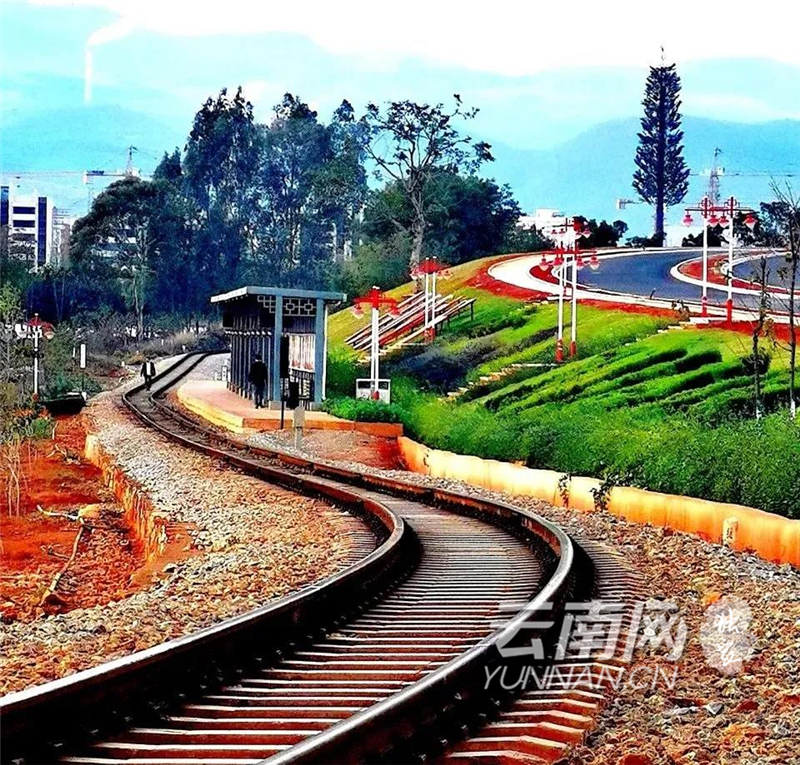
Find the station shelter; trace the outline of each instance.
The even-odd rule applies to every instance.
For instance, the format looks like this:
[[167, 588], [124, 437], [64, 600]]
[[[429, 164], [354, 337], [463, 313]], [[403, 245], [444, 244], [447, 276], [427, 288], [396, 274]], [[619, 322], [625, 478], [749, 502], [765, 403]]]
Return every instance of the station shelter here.
[[220, 306], [222, 313], [222, 326], [231, 343], [231, 361], [228, 379], [228, 388], [241, 396], [252, 398], [253, 394], [248, 378], [249, 369], [256, 355], [260, 354], [268, 369], [269, 375], [266, 392], [270, 407], [280, 406], [281, 397], [285, 394], [280, 373], [280, 337], [288, 337], [289, 379], [299, 383], [300, 398], [310, 409], [324, 400], [326, 383], [327, 323], [329, 308], [344, 301], [347, 297], [344, 293], [255, 286], [245, 286], [230, 292], [213, 296], [211, 302]]

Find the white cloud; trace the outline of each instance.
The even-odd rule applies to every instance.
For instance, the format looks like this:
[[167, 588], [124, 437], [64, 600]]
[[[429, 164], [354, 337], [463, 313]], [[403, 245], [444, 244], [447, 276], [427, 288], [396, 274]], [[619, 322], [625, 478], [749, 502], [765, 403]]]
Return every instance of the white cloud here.
[[657, 60], [659, 45], [665, 45], [669, 59], [678, 61], [739, 56], [770, 58], [800, 65], [800, 53], [790, 7], [782, 0], [762, 0], [757, 7], [735, 0], [723, 6], [681, 0], [658, 6], [638, 0], [540, 2], [497, 0], [489, 4], [452, 3], [445, 0], [409, 0], [385, 10], [373, 0], [307, 0], [301, 3], [267, 2], [261, 0], [85, 0], [30, 0], [33, 4], [98, 7], [118, 14], [118, 20], [96, 31], [90, 39], [92, 44], [114, 40], [138, 30], [178, 36], [237, 35], [271, 32], [297, 33], [310, 39], [332, 53], [362, 56], [375, 62], [407, 56], [438, 63], [510, 75], [522, 75], [568, 65], [640, 65]]

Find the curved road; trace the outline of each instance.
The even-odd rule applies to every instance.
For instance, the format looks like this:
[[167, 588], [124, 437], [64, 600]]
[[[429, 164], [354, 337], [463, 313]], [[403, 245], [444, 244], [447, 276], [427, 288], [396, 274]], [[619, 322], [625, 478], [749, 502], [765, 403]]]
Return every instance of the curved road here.
[[[662, 307], [678, 300], [699, 304], [702, 292], [699, 279], [677, 278], [672, 274], [679, 264], [689, 260], [701, 260], [702, 249], [677, 249], [664, 251], [607, 253], [599, 255], [600, 267], [596, 270], [584, 267], [578, 274], [578, 299], [592, 299], [610, 302], [623, 302], [645, 304]], [[541, 255], [526, 255], [496, 264], [490, 270], [491, 276], [501, 281], [536, 291], [557, 294], [558, 285], [530, 274], [531, 268], [540, 265]], [[750, 291], [735, 286], [733, 296], [735, 308], [751, 311], [757, 306], [757, 295]], [[709, 305], [723, 306], [727, 295], [727, 285], [708, 282]], [[777, 285], [783, 283], [776, 273], [782, 256], [771, 256], [770, 261], [770, 282]], [[752, 265], [746, 261], [734, 266], [734, 273], [738, 278], [749, 279], [752, 274]], [[785, 298], [776, 295], [773, 308], [780, 310], [785, 308]], [[727, 251], [715, 248], [710, 250], [710, 256], [715, 257]]]

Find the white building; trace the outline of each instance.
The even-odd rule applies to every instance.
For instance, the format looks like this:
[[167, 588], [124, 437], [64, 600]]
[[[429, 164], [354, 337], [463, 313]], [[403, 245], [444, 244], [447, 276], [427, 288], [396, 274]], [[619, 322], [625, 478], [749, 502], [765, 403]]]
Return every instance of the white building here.
[[576, 237], [571, 221], [562, 211], [554, 208], [538, 208], [533, 215], [523, 215], [518, 219], [517, 226], [523, 229], [530, 229], [535, 227], [540, 233], [554, 241], [557, 246], [569, 247], [574, 245]]
[[56, 265], [59, 261], [63, 246], [64, 237], [69, 235], [64, 229], [68, 219], [58, 214], [50, 198], [36, 194], [22, 195], [13, 192], [9, 186], [1, 186], [0, 191], [0, 225], [8, 227], [9, 256], [31, 260], [34, 272], [44, 265]]

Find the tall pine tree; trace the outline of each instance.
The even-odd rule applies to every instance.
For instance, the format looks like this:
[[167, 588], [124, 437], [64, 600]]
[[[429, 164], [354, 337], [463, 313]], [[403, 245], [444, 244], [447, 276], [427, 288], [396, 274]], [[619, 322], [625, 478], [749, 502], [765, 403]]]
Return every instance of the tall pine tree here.
[[680, 107], [680, 93], [681, 83], [674, 64], [668, 66], [651, 67], [646, 85], [643, 103], [644, 110], [635, 161], [637, 168], [633, 177], [633, 187], [641, 199], [655, 207], [655, 224], [654, 239], [663, 247], [665, 214], [666, 208], [682, 201], [688, 190], [689, 169], [686, 164], [683, 155]]

